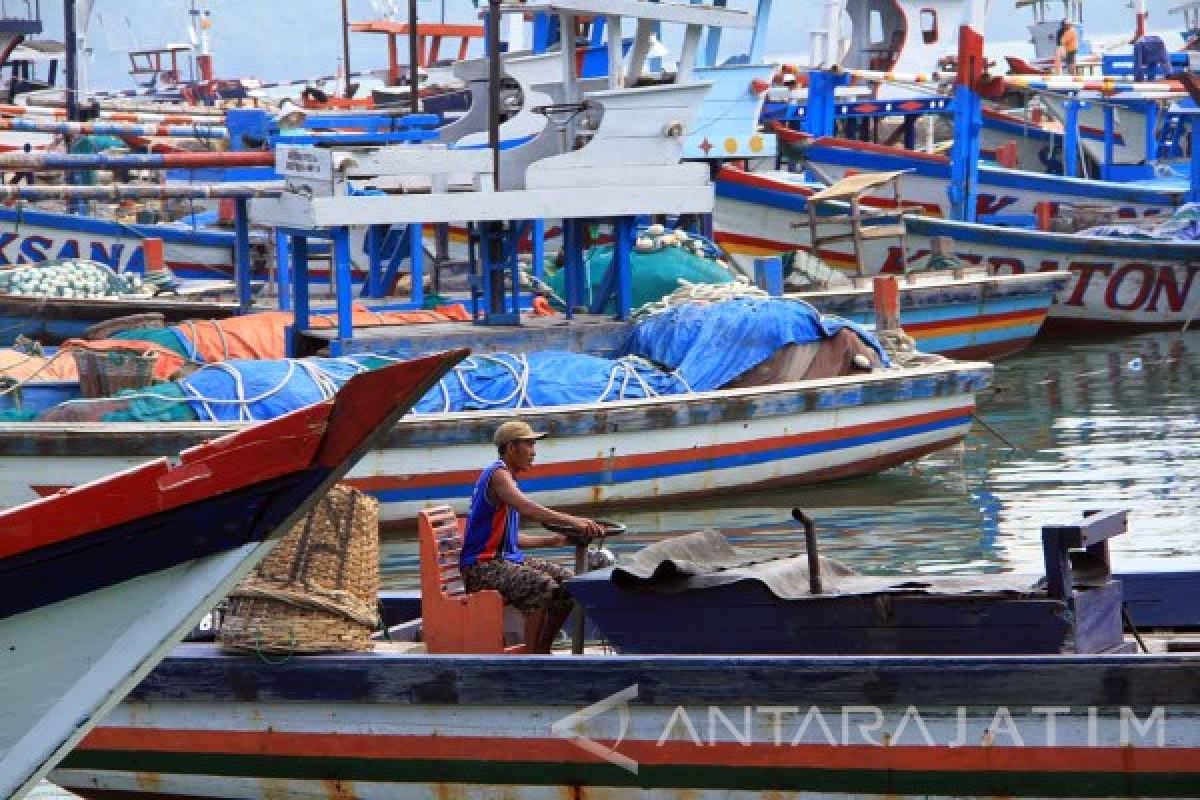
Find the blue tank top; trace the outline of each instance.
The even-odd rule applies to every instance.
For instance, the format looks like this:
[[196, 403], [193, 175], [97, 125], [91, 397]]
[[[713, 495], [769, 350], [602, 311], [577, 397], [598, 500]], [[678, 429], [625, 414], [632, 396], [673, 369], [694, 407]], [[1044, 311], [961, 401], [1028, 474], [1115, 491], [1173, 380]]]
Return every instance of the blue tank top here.
[[515, 563], [523, 563], [524, 557], [518, 545], [519, 515], [516, 510], [503, 503], [492, 503], [488, 497], [488, 488], [494, 471], [507, 467], [502, 460], [497, 460], [483, 471], [474, 488], [460, 558], [460, 567], [498, 558]]

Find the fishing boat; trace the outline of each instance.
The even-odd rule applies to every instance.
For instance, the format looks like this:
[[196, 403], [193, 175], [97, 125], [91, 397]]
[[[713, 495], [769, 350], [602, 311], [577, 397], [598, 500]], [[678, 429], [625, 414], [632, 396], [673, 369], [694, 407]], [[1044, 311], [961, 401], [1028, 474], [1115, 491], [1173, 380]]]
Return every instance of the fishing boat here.
[[[982, 265], [957, 270], [923, 270], [927, 250], [918, 259], [893, 223], [891, 236], [875, 237], [869, 228], [865, 237], [838, 233], [829, 243], [815, 248], [815, 255], [857, 284], [875, 274], [908, 274], [900, 284], [900, 323], [922, 350], [960, 358], [997, 358], [1021, 351], [1039, 332], [1058, 292], [1065, 286], [1068, 274], [1061, 271], [1015, 275], [996, 274]], [[717, 200], [714, 216], [714, 239], [747, 271], [756, 259], [803, 250], [812, 252], [812, 235], [807, 208], [808, 198], [821, 189], [790, 173], [750, 173], [727, 166], [716, 175]], [[832, 286], [788, 295], [808, 301], [824, 311], [862, 322], [871, 309], [869, 293], [859, 286], [845, 287]], [[895, 208], [895, 199], [872, 191], [898, 179], [894, 172], [888, 181], [847, 179], [848, 195], [832, 187], [828, 191], [846, 199], [858, 199], [867, 208]], [[881, 266], [876, 260], [882, 251], [893, 258]]]
[[[1187, 187], [1179, 182], [1165, 186], [1093, 180], [1032, 172], [980, 164], [976, 209], [979, 215], [1004, 214], [1035, 214], [1039, 204], [1047, 204], [1052, 211], [1069, 206], [1107, 206], [1121, 219], [1136, 219], [1166, 215], [1186, 201]], [[868, 171], [881, 172], [906, 171], [905, 189], [907, 198], [934, 216], [952, 216], [948, 192], [951, 182], [951, 163], [949, 157], [940, 154], [908, 151], [902, 148], [830, 137], [811, 137], [795, 131], [776, 129], [782, 148], [790, 146], [795, 156], [830, 180], [836, 180], [856, 172]]]
[[180, 449], [176, 460], [158, 459], [0, 513], [0, 558], [9, 589], [0, 612], [3, 682], [0, 722], [0, 789], [6, 797], [22, 797], [268, 551], [278, 535], [305, 513], [441, 374], [465, 354], [458, 352], [385, 368], [349, 382], [337, 398], [215, 440]]
[[[1087, 654], [1130, 651], [1123, 635], [1121, 582], [1112, 576], [1106, 543], [1127, 531], [1125, 512], [1099, 514], [1081, 524], [1042, 527], [1045, 575], [1014, 574], [966, 576], [894, 575], [860, 575], [838, 563], [820, 559], [814, 521], [797, 508], [793, 517], [805, 527], [805, 554], [767, 558], [740, 552], [718, 531], [706, 531], [660, 540], [611, 567], [574, 576], [566, 585], [616, 652], [634, 654], [948, 655]], [[688, 619], [724, 619], [728, 632], [714, 643], [710, 628], [688, 626]], [[1076, 582], [1071, 575], [1072, 551], [1089, 553], [1088, 576]]]
[[[1072, 278], [1048, 310], [1045, 327], [1048, 333], [1056, 331], [1134, 330], [1179, 327], [1196, 315], [1200, 288], [1195, 286], [1200, 246], [1194, 243], [1062, 233], [942, 219], [924, 213], [920, 206], [901, 218], [907, 234], [904, 246], [894, 238], [866, 238], [857, 249], [844, 240], [819, 248], [818, 256], [835, 266], [852, 266], [868, 274], [901, 273], [926, 266], [935, 249], [935, 239], [953, 240], [952, 253], [965, 264], [984, 267], [990, 275], [1030, 275], [1051, 271], [1068, 271]], [[719, 177], [718, 191], [721, 196], [715, 220], [717, 240], [728, 250], [753, 255], [810, 248], [811, 238], [807, 224], [797, 221], [805, 198], [820, 190], [789, 173], [748, 174], [726, 168]], [[886, 209], [896, 207], [888, 197], [863, 202]]]
[[[996, 275], [983, 268], [970, 267], [958, 270], [928, 270], [910, 273], [899, 283], [900, 325], [920, 351], [958, 359], [994, 360], [1014, 355], [1028, 347], [1042, 330], [1057, 293], [1067, 285], [1069, 275], [1064, 272], [1040, 272], [1018, 275]], [[824, 312], [867, 325], [874, 317], [874, 294], [863, 278], [853, 278], [848, 287], [827, 288], [786, 293], [785, 297], [803, 300]]]
[[[194, 319], [221, 319], [251, 310], [253, 285], [248, 279], [244, 288], [235, 280], [243, 270], [235, 268], [238, 238], [236, 233], [193, 231], [166, 225], [134, 226], [63, 214], [24, 211], [21, 224], [0, 237], [0, 287], [0, 345], [10, 345], [21, 335], [51, 346], [85, 335], [95, 326], [123, 316], [155, 314], [168, 323]], [[180, 279], [172, 264], [192, 274], [208, 274], [207, 279]], [[0, 226], [5, 215], [14, 212], [0, 210]]]
[[[1194, 710], [1199, 701], [1195, 654], [1030, 653], [1018, 636], [1006, 655], [651, 655], [601, 654], [530, 656], [509, 653], [425, 654], [420, 645], [379, 642], [374, 652], [276, 661], [226, 653], [205, 644], [179, 646], [52, 774], [50, 779], [87, 799], [196, 798], [342, 797], [352, 800], [404, 795], [534, 798], [571, 792], [579, 796], [716, 797], [735, 790], [740, 798], [774, 798], [1067, 796], [1077, 798], [1185, 796], [1200, 778], [1200, 734]], [[719, 648], [741, 631], [709, 607], [677, 623]], [[902, 627], [888, 603], [870, 605], [875, 618]], [[1085, 536], [1066, 543], [1073, 554], [1105, 543]], [[1073, 596], [1089, 592], [1067, 574], [1063, 588]], [[975, 620], [981, 641], [995, 619]], [[838, 631], [839, 644], [852, 637], [852, 631]]]
[[[522, 481], [523, 489], [540, 503], [560, 508], [655, 503], [674, 498], [740, 491], [756, 487], [789, 486], [877, 472], [960, 442], [971, 427], [976, 393], [990, 384], [991, 364], [972, 362], [946, 362], [745, 388], [530, 409], [433, 413], [401, 422], [347, 480], [380, 500], [383, 522], [410, 526], [420, 509], [439, 502], [465, 503], [481, 465], [492, 459], [494, 428], [517, 412], [538, 429], [553, 434], [539, 446], [539, 462]], [[232, 429], [230, 423], [34, 422], [0, 424], [0, 469], [17, 478], [0, 485], [0, 505], [11, 505], [201, 441]]]

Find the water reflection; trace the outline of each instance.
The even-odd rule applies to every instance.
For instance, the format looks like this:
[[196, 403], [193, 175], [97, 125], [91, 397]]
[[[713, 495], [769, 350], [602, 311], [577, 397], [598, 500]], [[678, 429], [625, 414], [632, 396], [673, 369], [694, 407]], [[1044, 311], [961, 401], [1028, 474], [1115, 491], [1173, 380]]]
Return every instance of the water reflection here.
[[[634, 550], [659, 537], [706, 528], [720, 528], [739, 546], [772, 553], [796, 552], [804, 537], [789, 515], [793, 506], [805, 507], [816, 519], [823, 553], [867, 572], [971, 573], [1005, 571], [1041, 572], [1040, 526], [1046, 522], [1067, 520], [1087, 509], [1123, 508], [1131, 511], [1131, 533], [1115, 541], [1116, 561], [1133, 556], [1200, 556], [1200, 429], [1200, 332], [1152, 334], [1107, 341], [1083, 341], [1038, 345], [1019, 357], [998, 363], [994, 389], [979, 400], [980, 423], [963, 446], [874, 477], [780, 492], [746, 494], [705, 503], [680, 503], [664, 509], [619, 512], [630, 533], [610, 545], [618, 552]], [[383, 563], [385, 585], [396, 588], [416, 585], [417, 554], [415, 540], [385, 541]]]

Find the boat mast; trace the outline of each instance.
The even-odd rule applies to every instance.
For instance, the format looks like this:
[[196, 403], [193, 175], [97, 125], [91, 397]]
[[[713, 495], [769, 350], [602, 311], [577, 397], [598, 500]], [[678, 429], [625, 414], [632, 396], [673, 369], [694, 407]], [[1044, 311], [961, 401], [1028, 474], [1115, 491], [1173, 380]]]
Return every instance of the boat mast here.
[[68, 121], [79, 121], [79, 107], [77, 95], [79, 82], [78, 77], [78, 41], [76, 0], [64, 0], [65, 78], [65, 107]]
[[954, 89], [954, 141], [951, 158], [951, 185], [948, 190], [955, 220], [975, 222], [980, 147], [979, 134], [982, 116], [981, 100], [977, 88], [985, 69], [983, 33], [986, 15], [985, 0], [968, 0], [959, 34], [956, 82]]
[[350, 96], [351, 75], [349, 33], [348, 6], [348, 0], [341, 0], [341, 20], [342, 46], [343, 52], [342, 56], [343, 65], [344, 81], [342, 89], [344, 98]]
[[420, 40], [418, 34], [418, 9], [417, 0], [408, 0], [409, 60], [410, 104], [411, 113], [415, 114], [420, 113], [419, 86], [419, 50]]

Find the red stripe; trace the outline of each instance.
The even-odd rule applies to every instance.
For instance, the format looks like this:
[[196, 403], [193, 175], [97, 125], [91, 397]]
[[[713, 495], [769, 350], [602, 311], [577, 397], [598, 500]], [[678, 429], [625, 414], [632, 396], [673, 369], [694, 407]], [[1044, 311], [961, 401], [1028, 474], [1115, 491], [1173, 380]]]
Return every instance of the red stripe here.
[[914, 160], [940, 164], [950, 164], [950, 159], [946, 156], [916, 151], [911, 151], [870, 142], [855, 141], [831, 137], [821, 137], [812, 140], [811, 145], [865, 152], [895, 157], [906, 160]]
[[934, 333], [947, 328], [961, 328], [965, 330], [979, 330], [990, 327], [1008, 327], [998, 324], [1003, 322], [1026, 323], [1034, 323], [1044, 319], [1048, 311], [1048, 307], [1038, 310], [1026, 310], [975, 316], [970, 316], [923, 323], [904, 323], [905, 330], [911, 334], [915, 332]]
[[[815, 187], [782, 180], [761, 174], [749, 173], [733, 167], [722, 167], [716, 179], [728, 182], [806, 198], [812, 195]], [[863, 203], [872, 207], [885, 208], [921, 209], [932, 214], [940, 215], [940, 208], [937, 204], [873, 196], [863, 198]]]
[[506, 528], [508, 509], [507, 504], [500, 504], [494, 512], [491, 521], [491, 530], [484, 549], [479, 556], [479, 560], [491, 560], [495, 557], [503, 540]]
[[[813, 768], [845, 770], [1051, 772], [1169, 773], [1193, 774], [1200, 768], [1200, 752], [1195, 748], [1149, 747], [944, 746], [900, 745], [895, 746], [764, 743], [668, 741], [659, 746], [654, 740], [623, 741], [615, 750], [643, 765]], [[182, 730], [103, 727], [90, 732], [78, 749], [82, 751], [104, 751], [300, 757], [318, 753], [323, 757], [399, 760], [448, 760], [562, 763], [597, 763], [599, 759], [566, 740], [540, 738], [433, 736], [336, 733], [304, 733]]]
[[332, 403], [323, 403], [296, 411], [273, 421], [194, 447], [181, 453], [178, 467], [171, 467], [165, 459], [13, 508], [0, 513], [0, 559], [123, 524], [135, 519], [193, 503], [245, 486], [309, 467], [323, 436]]
[[[799, 445], [829, 442], [905, 427], [952, 419], [973, 413], [974, 405], [969, 403], [958, 407], [900, 418], [813, 432], [748, 440], [725, 444], [698, 446], [683, 449], [625, 456], [573, 460], [533, 467], [528, 474], [530, 479], [552, 477], [605, 470], [614, 471], [651, 466], [706, 461], [724, 456], [766, 452]], [[383, 491], [395, 488], [411, 489], [470, 482], [478, 472], [472, 469], [444, 472], [356, 479], [351, 483], [365, 491]]]

